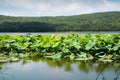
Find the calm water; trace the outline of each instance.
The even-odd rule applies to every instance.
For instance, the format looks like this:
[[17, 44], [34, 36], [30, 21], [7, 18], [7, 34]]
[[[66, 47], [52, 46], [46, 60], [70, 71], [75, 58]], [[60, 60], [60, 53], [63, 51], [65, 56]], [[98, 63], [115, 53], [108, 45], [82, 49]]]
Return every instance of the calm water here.
[[17, 35], [15, 34], [20, 35], [28, 35], [29, 33], [32, 34], [67, 34], [72, 33], [81, 34], [85, 34], [83, 33], [87, 34], [86, 33], [96, 34], [94, 33], [101, 34], [105, 33], [108, 34], [120, 34], [120, 31], [108, 31], [107, 32], [105, 31], [94, 32], [90, 31], [85, 32], [83, 31], [81, 32], [21, 32], [23, 33], [19, 32], [6, 32], [4, 33], [0, 32], [0, 35], [8, 34], [11, 35]]
[[120, 80], [120, 63], [110, 63], [104, 62], [82, 61], [71, 61], [67, 59], [63, 60], [54, 60], [43, 58], [39, 59], [27, 60], [29, 59], [18, 61], [20, 62], [7, 63], [1, 64], [0, 80]]

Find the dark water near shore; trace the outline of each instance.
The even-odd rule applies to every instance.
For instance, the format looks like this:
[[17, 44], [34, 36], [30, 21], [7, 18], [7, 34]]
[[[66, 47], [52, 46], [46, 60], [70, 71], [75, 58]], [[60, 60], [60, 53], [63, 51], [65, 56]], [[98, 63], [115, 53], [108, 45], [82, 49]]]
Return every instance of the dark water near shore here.
[[103, 62], [85, 61], [71, 61], [68, 59], [58, 60], [54, 60], [43, 58], [39, 58], [41, 59], [37, 59], [27, 60], [29, 59], [18, 61], [20, 62], [7, 63], [1, 64], [0, 80], [120, 80], [120, 63], [114, 62], [108, 63], [110, 62]]

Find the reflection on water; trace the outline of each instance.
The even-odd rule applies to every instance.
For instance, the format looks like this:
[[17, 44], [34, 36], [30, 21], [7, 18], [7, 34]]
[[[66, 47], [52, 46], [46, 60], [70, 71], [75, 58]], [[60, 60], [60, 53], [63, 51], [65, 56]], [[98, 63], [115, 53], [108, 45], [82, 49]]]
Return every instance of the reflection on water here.
[[[1, 67], [1, 71], [4, 72], [4, 71], [13, 76], [15, 77], [10, 77], [9, 75], [1, 74], [0, 79], [1, 80], [120, 80], [120, 63], [115, 62], [113, 63], [104, 62], [86, 61], [70, 61], [69, 59], [55, 60], [44, 58], [38, 58], [32, 59], [26, 58], [23, 60], [18, 62], [12, 63], [7, 63], [0, 65], [4, 68], [7, 68], [7, 70], [3, 70]], [[3, 79], [4, 78], [6, 79]]]

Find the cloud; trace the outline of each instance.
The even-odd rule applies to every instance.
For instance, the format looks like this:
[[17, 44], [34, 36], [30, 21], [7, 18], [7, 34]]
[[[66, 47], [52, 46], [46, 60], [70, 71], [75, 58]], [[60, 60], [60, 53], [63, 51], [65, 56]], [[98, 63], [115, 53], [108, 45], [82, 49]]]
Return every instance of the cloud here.
[[15, 13], [11, 12], [4, 11], [0, 11], [0, 15], [8, 15], [6, 16], [13, 15], [17, 15]]
[[[26, 15], [30, 11], [32, 16], [33, 14], [39, 16], [37, 15], [42, 16], [49, 16], [64, 15], [75, 15], [87, 13], [99, 12], [108, 11], [120, 11], [119, 6], [120, 8], [120, 2], [114, 1], [114, 2], [110, 0], [4, 0], [4, 2], [2, 2], [1, 6], [2, 6], [1, 8], [3, 9], [8, 9], [8, 11], [6, 10], [6, 13], [10, 12], [9, 8], [10, 9], [15, 8], [17, 12], [18, 11], [23, 11], [23, 14], [21, 12], [21, 15], [24, 15], [26, 12]], [[1, 15], [1, 11], [0, 13]], [[18, 15], [17, 13], [16, 15]]]

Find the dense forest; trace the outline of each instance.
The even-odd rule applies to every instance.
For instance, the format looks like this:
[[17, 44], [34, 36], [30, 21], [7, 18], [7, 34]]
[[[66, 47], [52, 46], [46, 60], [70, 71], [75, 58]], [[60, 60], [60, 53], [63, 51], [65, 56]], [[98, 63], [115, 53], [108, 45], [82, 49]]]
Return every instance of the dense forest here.
[[0, 32], [48, 32], [65, 31], [120, 31], [120, 12], [115, 11], [113, 12], [105, 12], [89, 14], [76, 15], [72, 16], [62, 16], [46, 17], [20, 17], [10, 16], [0, 15]]

